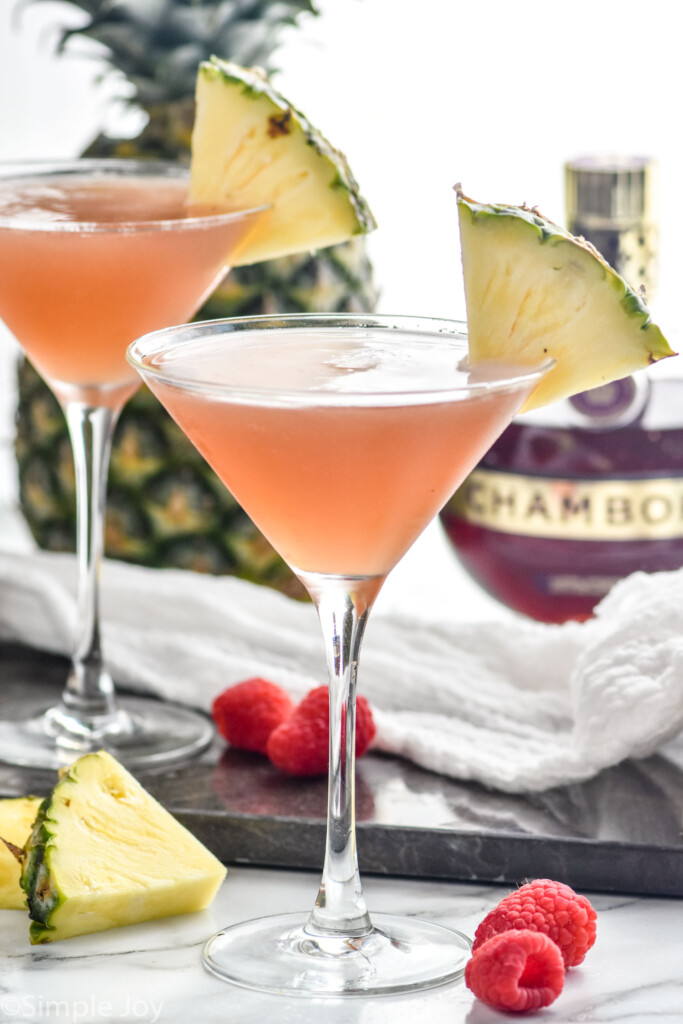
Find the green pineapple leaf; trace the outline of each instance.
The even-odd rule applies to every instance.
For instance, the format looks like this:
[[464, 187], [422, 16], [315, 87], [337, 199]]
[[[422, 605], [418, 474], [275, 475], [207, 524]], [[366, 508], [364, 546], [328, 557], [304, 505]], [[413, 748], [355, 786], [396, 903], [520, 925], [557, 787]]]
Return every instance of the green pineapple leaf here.
[[[66, 52], [73, 39], [88, 38], [108, 50], [104, 57], [109, 69], [123, 73], [136, 89], [133, 100], [145, 108], [158, 103], [188, 98], [193, 95], [198, 64], [216, 52], [230, 56], [232, 60], [249, 65], [257, 64], [272, 71], [271, 58], [284, 28], [296, 26], [302, 15], [316, 16], [318, 12], [310, 0], [154, 0], [64, 0], [87, 15], [89, 19], [83, 26], [60, 29], [57, 52]], [[43, 3], [47, 0], [28, 0], [32, 3]]]

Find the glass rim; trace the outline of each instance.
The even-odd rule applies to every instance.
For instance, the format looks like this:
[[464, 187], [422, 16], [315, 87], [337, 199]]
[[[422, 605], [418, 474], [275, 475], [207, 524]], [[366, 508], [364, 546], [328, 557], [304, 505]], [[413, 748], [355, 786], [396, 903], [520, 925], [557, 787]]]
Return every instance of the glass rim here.
[[[113, 180], [130, 176], [157, 177], [189, 182], [190, 172], [188, 166], [170, 161], [129, 158], [83, 158], [70, 159], [46, 159], [7, 161], [0, 162], [0, 189], [8, 182], [24, 182], [55, 179], [62, 177], [72, 178], [100, 174]], [[0, 212], [0, 229], [53, 233], [91, 233], [125, 234], [169, 230], [206, 229], [264, 213], [271, 207], [265, 204], [242, 210], [196, 214], [186, 217], [128, 221], [57, 221], [41, 222], [18, 216], [3, 216]]]
[[443, 318], [399, 314], [305, 313], [276, 315], [267, 314], [200, 321], [165, 328], [142, 335], [127, 347], [126, 358], [142, 377], [191, 392], [234, 401], [267, 403], [273, 405], [302, 404], [335, 406], [386, 403], [393, 399], [436, 402], [499, 392], [538, 382], [556, 363], [551, 357], [538, 366], [511, 365], [511, 374], [494, 380], [474, 381], [427, 387], [409, 387], [380, 390], [332, 391], [319, 388], [270, 388], [247, 385], [232, 385], [214, 380], [184, 379], [146, 362], [153, 356], [206, 335], [221, 337], [267, 329], [292, 331], [313, 327], [332, 333], [341, 329], [382, 330], [416, 334], [429, 338], [451, 339], [463, 357], [467, 357], [467, 323]]

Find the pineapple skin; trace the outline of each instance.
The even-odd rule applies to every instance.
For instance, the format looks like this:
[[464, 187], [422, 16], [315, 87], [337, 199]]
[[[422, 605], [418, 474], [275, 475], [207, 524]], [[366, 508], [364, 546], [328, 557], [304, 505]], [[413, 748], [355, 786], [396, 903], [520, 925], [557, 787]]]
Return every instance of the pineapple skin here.
[[41, 798], [29, 796], [28, 797], [1, 799], [0, 805], [0, 909], [11, 909], [26, 910], [26, 898], [20, 884], [21, 866], [17, 858], [1, 840], [5, 840], [18, 848], [23, 848], [29, 836], [42, 802]]
[[489, 358], [507, 359], [527, 365], [538, 365], [554, 357], [558, 365], [543, 378], [523, 407], [523, 412], [628, 375], [674, 353], [659, 328], [652, 321], [643, 297], [634, 291], [591, 244], [543, 217], [535, 208], [475, 203], [458, 189], [458, 206], [468, 322], [469, 353], [472, 363]]
[[[81, 935], [205, 909], [213, 900], [227, 873], [225, 867], [136, 781], [109, 753], [101, 751], [83, 756], [74, 762], [42, 804], [25, 848], [21, 880], [30, 916], [30, 944], [42, 944]], [[135, 870], [136, 845], [131, 845], [130, 834], [121, 841], [117, 832], [116, 802], [130, 800], [140, 807], [136, 822], [140, 837], [147, 837], [147, 847], [140, 839], [142, 869]], [[157, 859], [172, 860], [176, 849], [176, 867], [164, 874], [163, 869], [156, 870]], [[112, 859], [98, 879], [98, 856]], [[95, 790], [95, 800], [87, 801], [88, 789]]]

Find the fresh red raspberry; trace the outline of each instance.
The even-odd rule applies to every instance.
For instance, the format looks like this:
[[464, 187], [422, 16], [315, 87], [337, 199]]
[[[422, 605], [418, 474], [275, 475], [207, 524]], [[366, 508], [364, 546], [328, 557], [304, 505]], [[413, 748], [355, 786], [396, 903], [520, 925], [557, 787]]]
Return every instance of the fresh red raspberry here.
[[227, 688], [212, 703], [212, 716], [219, 732], [233, 747], [265, 754], [269, 737], [273, 730], [288, 718], [294, 710], [294, 703], [283, 689], [270, 681], [256, 677]]
[[[329, 757], [329, 698], [327, 685], [311, 690], [296, 708], [290, 718], [273, 731], [267, 744], [267, 755], [275, 766], [291, 775], [317, 775], [327, 773]], [[375, 734], [376, 730], [370, 707], [365, 698], [359, 695], [356, 701], [356, 757], [364, 754]]]
[[596, 912], [587, 898], [578, 894], [568, 885], [547, 879], [537, 879], [524, 885], [504, 898], [487, 916], [478, 927], [474, 937], [473, 951], [496, 934], [512, 929], [528, 929], [546, 934], [556, 943], [560, 950], [566, 967], [572, 967], [582, 963], [589, 949], [593, 946], [596, 936]]
[[546, 934], [528, 929], [514, 929], [497, 934], [482, 944], [467, 963], [465, 970], [465, 983], [475, 996], [497, 1010], [524, 1012], [536, 1010], [551, 1004], [563, 990], [565, 970], [560, 950]]

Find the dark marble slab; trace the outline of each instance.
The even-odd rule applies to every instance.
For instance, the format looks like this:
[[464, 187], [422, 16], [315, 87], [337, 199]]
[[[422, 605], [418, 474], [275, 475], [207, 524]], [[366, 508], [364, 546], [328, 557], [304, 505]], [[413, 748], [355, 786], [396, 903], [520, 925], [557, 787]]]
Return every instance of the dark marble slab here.
[[[528, 877], [546, 876], [564, 880], [578, 889], [683, 896], [683, 741], [669, 745], [663, 754], [608, 770], [587, 783], [524, 796], [511, 796], [435, 775], [397, 758], [370, 753], [359, 761], [357, 772], [358, 849], [362, 872], [514, 884]], [[259, 756], [228, 749], [219, 740], [202, 758], [160, 773], [136, 773], [146, 787], [225, 862], [284, 867], [320, 869], [323, 854], [327, 780], [287, 778]], [[66, 670], [65, 660], [25, 648], [0, 644], [0, 717], [14, 717], [20, 712], [24, 687], [41, 688], [47, 703], [58, 695]], [[53, 781], [53, 775], [0, 765], [0, 796], [47, 792]]]

